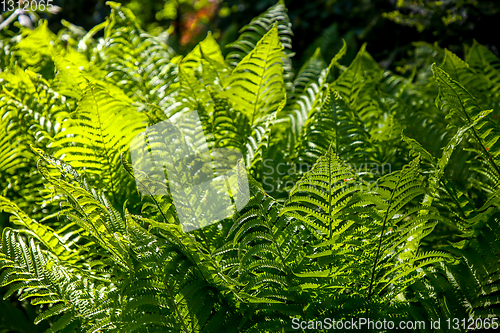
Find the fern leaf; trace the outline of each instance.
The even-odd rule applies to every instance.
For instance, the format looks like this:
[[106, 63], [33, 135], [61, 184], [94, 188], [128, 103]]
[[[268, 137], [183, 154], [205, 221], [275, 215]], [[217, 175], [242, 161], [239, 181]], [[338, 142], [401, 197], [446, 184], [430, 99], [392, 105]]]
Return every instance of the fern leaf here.
[[228, 45], [228, 47], [234, 49], [227, 55], [226, 59], [229, 64], [234, 67], [250, 53], [256, 46], [259, 40], [275, 25], [277, 26], [280, 41], [284, 48], [287, 59], [285, 61], [287, 64], [285, 72], [290, 74], [291, 64], [289, 59], [293, 54], [291, 48], [291, 38], [293, 34], [291, 30], [291, 24], [288, 17], [283, 0], [279, 0], [277, 4], [271, 7], [265, 12], [253, 20], [250, 24], [243, 27], [240, 31], [240, 35], [237, 41]]
[[66, 126], [66, 130], [58, 135], [54, 147], [58, 148], [56, 157], [62, 157], [76, 169], [86, 167], [86, 172], [98, 176], [100, 180], [115, 196], [120, 194], [118, 190], [120, 184], [126, 176], [120, 170], [120, 154], [126, 151], [132, 139], [145, 128], [145, 117], [137, 112], [129, 105], [123, 102], [119, 96], [113, 95], [103, 87], [96, 85], [88, 85], [77, 109]]
[[[482, 110], [475, 98], [457, 82], [451, 79], [448, 74], [433, 64], [434, 76], [440, 87], [440, 95], [436, 102], [441, 108], [449, 112], [449, 117], [455, 115], [461, 118], [462, 123], [471, 124], [479, 115]], [[496, 177], [500, 176], [500, 139], [500, 129], [497, 124], [486, 117], [483, 118], [479, 117], [479, 121], [477, 125], [471, 128], [472, 134], [475, 140], [480, 147], [480, 153], [490, 166], [496, 172]]]
[[0, 195], [0, 210], [12, 214], [11, 221], [25, 227], [32, 232], [35, 237], [51, 251], [62, 258], [67, 257], [70, 251], [59, 236], [52, 229], [33, 220], [16, 205]]
[[255, 125], [264, 117], [277, 110], [279, 104], [285, 96], [283, 78], [283, 64], [282, 60], [283, 56], [282, 47], [279, 41], [278, 34], [278, 29], [275, 25], [257, 44], [255, 48], [247, 55], [242, 59], [234, 69], [227, 81], [226, 94], [236, 109], [240, 110], [248, 117], [251, 126]]

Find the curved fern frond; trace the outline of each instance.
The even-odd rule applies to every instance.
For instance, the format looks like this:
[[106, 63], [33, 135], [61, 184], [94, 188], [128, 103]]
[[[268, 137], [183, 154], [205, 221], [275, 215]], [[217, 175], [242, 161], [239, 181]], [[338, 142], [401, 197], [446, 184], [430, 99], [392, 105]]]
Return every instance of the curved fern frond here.
[[55, 233], [51, 228], [39, 223], [32, 219], [15, 204], [11, 202], [7, 199], [1, 196], [0, 197], [0, 211], [3, 211], [12, 214], [10, 219], [12, 223], [22, 226], [29, 230], [28, 234], [34, 237], [50, 251], [61, 258], [66, 259], [71, 255], [70, 250], [64, 243], [60, 236]]
[[[376, 153], [372, 146], [370, 136], [367, 132], [358, 116], [337, 92], [327, 88], [323, 102], [320, 108], [313, 109], [298, 140], [295, 150], [297, 152], [294, 163], [298, 166], [305, 164], [311, 166], [323, 155], [327, 152], [330, 145], [334, 151], [343, 161], [355, 165], [356, 169], [361, 170], [363, 162], [367, 167], [370, 162], [374, 161], [374, 153]], [[300, 176], [302, 169], [300, 167], [297, 176]]]
[[[121, 216], [109, 204], [105, 196], [101, 193], [89, 188], [85, 181], [78, 182], [79, 179], [69, 178], [65, 174], [57, 170], [49, 170], [46, 166], [39, 164], [39, 171], [48, 182], [55, 195], [61, 195], [69, 204], [72, 209], [66, 209], [64, 213], [72, 223], [78, 226], [83, 234], [95, 241], [103, 248], [107, 250], [111, 258], [116, 262], [125, 267], [129, 266], [127, 248], [124, 241], [118, 237], [119, 232], [124, 232], [125, 226]], [[62, 162], [45, 157], [43, 151], [35, 150], [44, 161], [48, 164], [57, 166]]]
[[113, 95], [106, 89], [98, 85], [91, 84], [86, 89], [79, 103], [78, 108], [69, 121], [65, 124], [66, 130], [58, 134], [54, 146], [57, 150], [56, 157], [60, 157], [77, 169], [82, 168], [90, 175], [96, 175], [100, 183], [108, 188], [111, 192], [113, 197], [122, 194], [118, 191], [119, 185], [127, 176], [120, 168], [120, 154], [126, 151], [132, 139], [146, 127], [145, 116], [135, 111], [132, 106], [123, 102], [120, 96]]
[[500, 106], [498, 102], [498, 98], [500, 95], [500, 59], [484, 46], [474, 41], [472, 46], [468, 51], [466, 55], [466, 60], [469, 65], [478, 72], [483, 74], [487, 81], [487, 91], [485, 91], [483, 96], [489, 106], [493, 108], [497, 116], [500, 111]]
[[320, 240], [332, 239], [334, 231], [341, 222], [341, 211], [354, 200], [353, 194], [360, 189], [355, 186], [351, 186], [350, 181], [356, 182], [353, 178], [357, 178], [348, 166], [343, 165], [339, 158], [334, 152], [333, 147], [330, 147], [324, 155], [316, 163], [312, 169], [303, 176], [301, 180], [297, 182], [290, 192], [290, 196], [280, 214], [285, 214], [291, 216], [300, 221]]
[[271, 7], [265, 12], [251, 21], [251, 23], [243, 27], [240, 31], [240, 35], [237, 41], [226, 46], [233, 49], [226, 57], [226, 60], [231, 66], [236, 67], [238, 63], [244, 59], [256, 46], [259, 40], [263, 38], [274, 25], [277, 26], [280, 43], [283, 44], [285, 57], [283, 59], [285, 66], [285, 73], [291, 75], [291, 58], [294, 54], [291, 45], [291, 38], [293, 35], [291, 28], [291, 24], [288, 17], [286, 8], [283, 0], [279, 0], [277, 4]]
[[109, 306], [108, 295], [112, 294], [113, 287], [101, 285], [97, 288], [96, 279], [87, 274], [81, 275], [82, 271], [73, 267], [64, 265], [55, 254], [47, 253], [31, 238], [26, 239], [18, 231], [7, 228], [3, 230], [0, 251], [0, 265], [3, 271], [0, 277], [0, 285], [9, 287], [6, 298], [18, 290], [20, 294], [20, 299], [30, 299], [32, 305], [43, 305], [48, 307], [35, 318], [35, 324], [54, 316], [59, 316], [52, 327], [52, 332], [74, 329], [78, 326], [86, 326], [110, 314], [98, 309]]
[[[460, 119], [462, 123], [471, 124], [479, 115], [482, 110], [474, 97], [457, 82], [451, 79], [448, 74], [438, 67], [433, 65], [434, 76], [440, 87], [440, 94], [436, 102], [438, 106], [447, 112], [449, 118], [456, 116]], [[477, 125], [471, 128], [472, 136], [480, 147], [477, 153], [482, 156], [495, 173], [494, 183], [497, 184], [500, 179], [500, 129], [498, 125], [487, 117], [479, 117]]]
[[134, 100], [146, 104], [156, 104], [162, 108], [167, 108], [172, 102], [170, 95], [172, 91], [171, 87], [177, 75], [177, 63], [179, 59], [168, 46], [156, 37], [149, 36], [140, 28], [137, 20], [132, 11], [118, 3], [110, 1], [106, 2], [111, 6], [110, 22], [105, 29], [105, 38], [98, 50], [96, 60], [100, 59], [101, 64], [108, 73], [107, 78], [123, 90]]

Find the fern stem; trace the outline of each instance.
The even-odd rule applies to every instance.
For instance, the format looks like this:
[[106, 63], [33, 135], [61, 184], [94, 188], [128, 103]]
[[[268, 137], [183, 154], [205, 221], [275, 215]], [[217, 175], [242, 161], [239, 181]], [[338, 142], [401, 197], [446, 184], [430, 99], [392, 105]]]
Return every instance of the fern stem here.
[[329, 182], [328, 197], [329, 195], [328, 210], [328, 216], [330, 220], [329, 227], [329, 239], [333, 238], [332, 237], [333, 230], [332, 229], [332, 215], [331, 217], [332, 211], [332, 180], [331, 161], [331, 155], [329, 154], [328, 168]]
[[100, 138], [101, 138], [102, 147], [105, 157], [107, 164], [107, 171], [108, 171], [111, 188], [112, 197], [115, 204], [117, 202], [115, 194], [116, 190], [115, 191], [115, 186], [113, 180], [113, 173], [111, 169], [112, 165], [109, 154], [109, 151], [106, 146], [106, 142], [105, 138], [106, 136], [103, 132], [104, 123], [101, 120], [101, 115], [99, 111], [98, 100], [97, 102], [96, 98], [93, 85], [90, 89], [92, 93], [91, 95], [96, 109], [97, 120]]
[[[473, 127], [469, 129], [472, 130], [473, 135], [476, 140], [479, 144], [484, 154], [488, 157], [488, 161], [495, 170], [496, 171], [498, 176], [500, 176], [500, 170], [492, 158], [491, 155], [484, 146], [473, 126]], [[460, 101], [460, 106], [461, 104], [463, 114], [465, 115], [468, 123], [471, 124], [473, 123], [464, 107], [462, 106], [465, 104], [462, 100], [459, 94], [455, 92], [455, 90], [445, 81], [444, 83], [448, 85], [449, 89], [455, 94], [456, 98]]]
[[389, 205], [386, 211], [386, 212], [382, 226], [376, 254], [371, 274], [370, 283], [368, 293], [368, 299], [371, 299], [372, 293], [372, 289], [375, 277], [375, 273], [379, 258], [382, 242], [384, 232], [388, 217], [389, 213], [391, 209], [391, 204], [394, 196], [395, 190], [398, 186], [400, 182], [402, 177], [399, 177], [399, 178], [394, 189], [391, 194], [391, 196], [389, 200]]
[[[272, 228], [269, 224], [267, 220], [266, 219], [266, 222], [267, 226], [270, 231], [269, 235], [270, 234], [272, 241], [272, 242], [276, 249], [283, 266], [287, 271], [287, 275], [285, 277], [287, 281], [288, 284], [291, 285], [293, 284], [291, 277], [293, 273], [292, 269], [287, 265], [278, 242], [276, 241], [275, 234], [272, 230]], [[270, 195], [265, 194], [268, 196]]]
[[[146, 186], [144, 186], [140, 180], [136, 179], [136, 181], [140, 183], [142, 187], [146, 189], [154, 202], [163, 218], [165, 223], [168, 221], [161, 207], [152, 194]], [[123, 151], [120, 155], [120, 160], [122, 164], [122, 165], [126, 171], [131, 177], [135, 178], [131, 171], [127, 168], [123, 158]]]
[[449, 188], [442, 180], [441, 182], [444, 187], [444, 188], [455, 204], [456, 206], [456, 208], [464, 220], [468, 219], [467, 218], [456, 196], [456, 194], [453, 188]]
[[[337, 111], [335, 105], [332, 105], [332, 107], [334, 115], [335, 133], [335, 152], [338, 156], [339, 152], [339, 141], [338, 124]], [[328, 90], [327, 92], [330, 96], [330, 98], [334, 98], [335, 97], [331, 96], [331, 92]], [[333, 103], [336, 103], [336, 100], [332, 100]]]
[[171, 297], [173, 305], [175, 309], [176, 313], [179, 318], [179, 320], [184, 332], [189, 332], [185, 324], [181, 314], [178, 308], [177, 303], [173, 294], [167, 282], [165, 285], [170, 297]]

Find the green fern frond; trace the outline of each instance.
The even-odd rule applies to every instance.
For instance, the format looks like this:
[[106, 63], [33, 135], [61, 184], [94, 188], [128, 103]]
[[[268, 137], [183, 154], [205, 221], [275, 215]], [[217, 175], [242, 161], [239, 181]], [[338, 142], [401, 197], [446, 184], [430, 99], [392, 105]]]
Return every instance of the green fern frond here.
[[473, 45], [468, 51], [466, 55], [466, 60], [469, 65], [478, 72], [483, 74], [488, 82], [487, 83], [487, 90], [483, 96], [488, 105], [494, 109], [496, 114], [498, 115], [499, 111], [498, 97], [500, 96], [500, 59], [484, 46], [474, 41]]
[[274, 25], [256, 45], [256, 47], [243, 58], [234, 69], [227, 81], [225, 89], [226, 95], [233, 104], [235, 108], [241, 111], [248, 117], [251, 126], [255, 125], [264, 117], [277, 110], [279, 104], [285, 96], [283, 76], [283, 48], [280, 43], [278, 36], [278, 28]]
[[[441, 69], [434, 65], [433, 68], [435, 78], [440, 87], [440, 94], [436, 102], [439, 107], [448, 112], [449, 117], [458, 116], [462, 123], [471, 124], [479, 115], [482, 110], [474, 97], [457, 82], [451, 79], [448, 74]], [[477, 125], [471, 128], [472, 135], [479, 147], [478, 153], [483, 157], [485, 161], [495, 172], [495, 183], [498, 183], [500, 172], [500, 139], [500, 129], [496, 123], [486, 117], [479, 120]]]
[[327, 65], [323, 58], [321, 54], [321, 50], [318, 48], [310, 58], [306, 62], [299, 71], [293, 83], [295, 95], [299, 95], [303, 93], [306, 88], [311, 82], [315, 82], [320, 75], [323, 70]]
[[[71, 179], [65, 179], [64, 174], [52, 175], [47, 167], [39, 164], [39, 171], [50, 184], [52, 189], [56, 194], [61, 195], [66, 199], [71, 206], [73, 210], [65, 210], [64, 213], [71, 221], [80, 227], [87, 237], [91, 237], [93, 241], [97, 241], [103, 248], [107, 250], [113, 259], [125, 267], [129, 266], [127, 249], [124, 240], [118, 237], [118, 233], [125, 228], [124, 222], [119, 214], [109, 206], [106, 206], [107, 200], [103, 195], [88, 187], [85, 181], [80, 184]], [[35, 150], [39, 155], [43, 159], [50, 165], [53, 161], [45, 157], [42, 151]]]
[[127, 176], [120, 168], [120, 154], [126, 151], [132, 139], [145, 128], [145, 116], [137, 112], [130, 105], [123, 102], [120, 96], [113, 95], [106, 89], [98, 85], [89, 85], [86, 89], [76, 111], [65, 125], [66, 130], [57, 135], [54, 145], [57, 150], [56, 157], [61, 157], [75, 168], [84, 168], [89, 175], [96, 175], [100, 183], [104, 185], [111, 191], [113, 198], [121, 193], [117, 189]]
[[291, 48], [291, 38], [293, 35], [291, 28], [291, 24], [289, 20], [284, 2], [280, 0], [277, 4], [271, 7], [265, 12], [259, 16], [253, 19], [251, 23], [243, 27], [240, 31], [240, 35], [237, 41], [228, 45], [227, 47], [233, 49], [226, 57], [226, 60], [231, 66], [236, 67], [238, 63], [244, 59], [256, 46], [259, 40], [270, 31], [273, 26], [277, 26], [280, 42], [283, 46], [286, 59], [284, 57], [285, 67], [285, 73], [291, 73], [291, 63], [289, 58], [293, 56]]
[[17, 225], [23, 226], [31, 232], [27, 233], [34, 237], [40, 242], [49, 250], [64, 259], [66, 259], [71, 255], [70, 250], [64, 243], [59, 235], [58, 235], [50, 228], [33, 220], [16, 205], [0, 195], [0, 210], [11, 214], [11, 222]]
[[349, 167], [343, 165], [338, 156], [334, 153], [334, 149], [330, 147], [324, 156], [319, 159], [311, 170], [303, 176], [290, 192], [290, 195], [281, 213], [291, 216], [300, 221], [319, 239], [328, 239], [332, 237], [335, 229], [341, 223], [341, 219], [337, 218], [336, 215], [341, 216], [341, 212], [343, 208], [350, 205], [350, 201], [354, 200], [353, 194], [360, 189], [354, 186], [350, 186], [349, 181], [353, 181], [356, 177]]
[[[366, 165], [375, 159], [375, 155], [376, 151], [372, 145], [370, 136], [365, 129], [361, 120], [338, 93], [327, 88], [324, 99], [320, 108], [313, 109], [298, 140], [295, 150], [297, 152], [294, 163], [298, 166], [302, 164], [313, 165], [317, 159], [326, 153], [330, 145], [335, 153], [345, 162], [362, 165], [363, 161]], [[299, 172], [296, 176], [300, 176]]]
[[111, 7], [110, 22], [105, 29], [104, 47], [99, 48], [97, 55], [108, 74], [107, 78], [128, 94], [133, 100], [146, 104], [157, 104], [164, 109], [172, 103], [170, 96], [172, 92], [171, 86], [177, 75], [177, 63], [179, 59], [168, 46], [161, 42], [158, 38], [147, 35], [139, 26], [138, 22], [131, 10], [117, 3], [109, 1], [108, 3]]

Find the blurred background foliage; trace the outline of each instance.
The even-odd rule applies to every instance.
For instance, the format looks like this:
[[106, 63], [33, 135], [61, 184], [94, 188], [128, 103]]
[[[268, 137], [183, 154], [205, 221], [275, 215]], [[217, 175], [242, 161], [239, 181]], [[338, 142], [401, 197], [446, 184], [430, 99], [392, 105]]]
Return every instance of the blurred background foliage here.
[[[411, 57], [412, 43], [418, 41], [435, 42], [462, 57], [463, 44], [470, 45], [474, 39], [486, 46], [497, 55], [499, 54], [498, 36], [494, 33], [500, 16], [500, 0], [416, 0], [285, 0], [294, 33], [293, 46], [296, 53], [294, 59], [294, 68], [298, 69], [304, 60], [319, 46], [327, 62], [338, 50], [341, 38], [345, 38], [353, 56], [363, 42], [367, 42], [369, 51], [382, 67], [405, 71], [405, 64], [402, 60]], [[155, 36], [167, 30], [170, 45], [179, 53], [186, 53], [195, 45], [206, 36], [208, 30], [212, 31], [222, 46], [237, 39], [239, 29], [278, 1], [275, 0], [117, 0], [130, 8], [140, 20], [144, 29]], [[64, 28], [63, 19], [87, 30], [104, 21], [110, 12], [105, 0], [55, 0], [52, 2], [62, 8], [58, 15], [41, 14], [49, 20], [52, 31], [56, 32]], [[350, 57], [345, 57], [345, 62], [350, 62]]]

